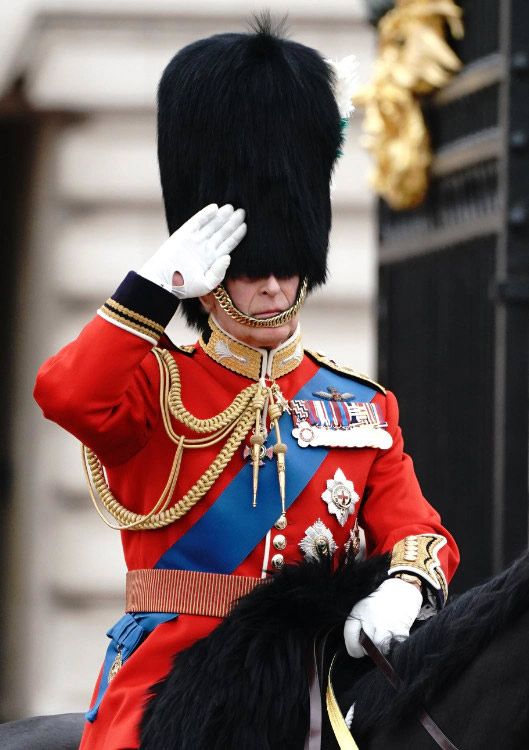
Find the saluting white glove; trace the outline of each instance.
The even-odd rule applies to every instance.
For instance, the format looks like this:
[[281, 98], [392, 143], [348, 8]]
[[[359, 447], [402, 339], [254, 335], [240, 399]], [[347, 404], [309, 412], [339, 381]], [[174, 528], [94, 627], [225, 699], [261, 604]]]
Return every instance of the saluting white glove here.
[[366, 654], [359, 641], [361, 628], [367, 634], [378, 648], [384, 652], [388, 651], [391, 638], [406, 639], [409, 635], [410, 628], [416, 619], [422, 606], [422, 594], [416, 586], [398, 578], [388, 578], [369, 596], [359, 601], [353, 608], [344, 626], [344, 637], [346, 648], [350, 656], [357, 658], [362, 657]]
[[[230, 254], [246, 234], [245, 213], [243, 209], [234, 210], [233, 206], [227, 204], [219, 208], [217, 204], [210, 204], [193, 216], [167, 239], [153, 256], [137, 271], [140, 275], [174, 294], [180, 299], [197, 297], [207, 294], [222, 282], [230, 261]], [[173, 276], [177, 272], [184, 278], [182, 286], [173, 286]]]

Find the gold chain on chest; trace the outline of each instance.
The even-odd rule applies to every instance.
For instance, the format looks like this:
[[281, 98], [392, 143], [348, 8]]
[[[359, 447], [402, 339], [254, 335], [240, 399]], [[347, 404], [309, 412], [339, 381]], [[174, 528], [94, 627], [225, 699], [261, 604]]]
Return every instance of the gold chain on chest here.
[[[184, 406], [181, 400], [181, 383], [177, 364], [168, 351], [156, 348], [152, 350], [159, 366], [160, 378], [159, 401], [165, 431], [170, 440], [177, 445], [168, 479], [158, 500], [147, 514], [138, 514], [129, 510], [120, 503], [110, 490], [103, 467], [96, 454], [86, 446], [82, 446], [83, 460], [90, 496], [99, 515], [108, 526], [115, 529], [141, 530], [162, 528], [181, 518], [193, 508], [208, 491], [224, 470], [252, 426], [253, 416], [252, 400], [259, 387], [256, 382], [244, 389], [224, 411], [210, 419], [200, 419], [191, 414]], [[169, 507], [179, 474], [184, 448], [198, 449], [212, 446], [227, 437], [226, 442], [210, 466], [183, 497]], [[189, 429], [197, 433], [207, 433], [207, 437], [189, 438], [176, 434], [171, 423], [171, 414]], [[117, 525], [110, 523], [100, 509], [96, 495], [107, 512], [118, 521]]]
[[[222, 473], [252, 427], [256, 425], [264, 403], [264, 392], [270, 396], [269, 414], [275, 427], [278, 440], [274, 450], [278, 460], [278, 472], [283, 513], [284, 509], [285, 459], [286, 446], [281, 443], [277, 422], [284, 407], [278, 395], [280, 389], [274, 384], [265, 388], [259, 383], [253, 383], [240, 392], [227, 408], [212, 418], [200, 419], [187, 410], [181, 399], [181, 382], [177, 363], [167, 350], [154, 347], [153, 352], [158, 364], [160, 376], [159, 403], [165, 431], [168, 437], [176, 446], [172, 464], [166, 484], [159, 498], [147, 514], [138, 514], [129, 510], [119, 502], [110, 489], [103, 467], [96, 454], [86, 446], [82, 446], [83, 465], [91, 499], [99, 515], [106, 524], [116, 530], [142, 530], [162, 528], [183, 517], [201, 500]], [[208, 468], [183, 497], [169, 507], [179, 474], [184, 449], [203, 449], [214, 445], [226, 438], [226, 442]], [[173, 430], [171, 415], [189, 430], [203, 436], [195, 438], [184, 437]], [[99, 502], [118, 523], [112, 525], [99, 506]]]

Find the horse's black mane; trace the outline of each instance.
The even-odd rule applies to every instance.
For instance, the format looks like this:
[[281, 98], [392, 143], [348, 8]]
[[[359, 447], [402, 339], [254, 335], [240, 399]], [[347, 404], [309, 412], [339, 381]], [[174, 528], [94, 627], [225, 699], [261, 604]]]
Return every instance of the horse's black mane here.
[[210, 748], [217, 750], [240, 747], [255, 750], [293, 750], [303, 745], [308, 719], [308, 658], [312, 654], [314, 639], [339, 624], [341, 628], [354, 602], [370, 595], [387, 576], [389, 556], [380, 556], [360, 563], [344, 564], [333, 572], [331, 559], [283, 567], [268, 584], [258, 587], [241, 599], [226, 618], [209, 636], [198, 641], [175, 657], [170, 673], [150, 690], [152, 694], [141, 723], [141, 750]]
[[445, 687], [453, 682], [497, 634], [521, 616], [529, 608], [529, 553], [526, 553], [508, 569], [485, 583], [462, 594], [437, 615], [416, 630], [408, 640], [395, 645], [390, 660], [404, 683], [396, 693], [384, 679], [382, 687], [379, 675], [368, 674], [354, 686], [356, 706], [352, 733], [362, 735], [379, 722], [391, 723], [417, 709], [420, 704], [428, 702]]

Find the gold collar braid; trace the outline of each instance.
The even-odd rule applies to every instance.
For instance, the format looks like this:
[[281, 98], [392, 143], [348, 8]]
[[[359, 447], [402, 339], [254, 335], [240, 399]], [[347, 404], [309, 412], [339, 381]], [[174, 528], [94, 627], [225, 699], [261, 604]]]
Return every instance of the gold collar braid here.
[[230, 318], [237, 322], [248, 326], [257, 328], [272, 327], [279, 327], [292, 320], [299, 311], [305, 300], [308, 289], [308, 281], [305, 277], [299, 287], [296, 299], [293, 305], [286, 310], [278, 314], [268, 318], [257, 318], [244, 313], [235, 305], [226, 289], [222, 284], [218, 286], [213, 290], [213, 294], [221, 307]]
[[210, 333], [207, 343], [202, 336], [199, 341], [200, 346], [211, 359], [230, 370], [253, 380], [258, 380], [262, 377], [267, 376], [274, 380], [287, 374], [297, 368], [303, 360], [304, 353], [301, 334], [299, 327], [291, 337], [275, 349], [269, 351], [249, 346], [239, 341], [224, 331], [211, 315], [208, 322], [210, 329]]

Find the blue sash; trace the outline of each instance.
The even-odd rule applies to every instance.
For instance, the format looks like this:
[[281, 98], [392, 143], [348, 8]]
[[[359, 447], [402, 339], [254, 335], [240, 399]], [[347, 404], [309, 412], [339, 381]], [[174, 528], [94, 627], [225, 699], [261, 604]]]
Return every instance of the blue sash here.
[[[207, 512], [171, 547], [163, 554], [154, 567], [221, 573], [232, 573], [265, 536], [281, 514], [281, 506], [275, 461], [266, 461], [260, 471], [257, 507], [252, 508], [252, 468], [249, 463], [244, 466]], [[109, 671], [119, 651], [123, 663], [158, 624], [177, 618], [178, 613], [127, 613], [106, 634], [111, 639], [104, 662], [102, 678], [94, 705], [85, 715], [88, 721], [94, 722], [107, 687]], [[301, 493], [326, 457], [329, 449], [324, 447], [300, 448], [292, 435], [292, 419], [286, 412], [280, 419], [281, 439], [287, 445], [286, 508], [290, 507]], [[351, 379], [321, 367], [313, 378], [302, 387], [293, 399], [312, 400], [315, 392], [332, 386], [342, 393], [351, 388]], [[354, 400], [362, 402], [371, 401], [377, 391], [354, 381]]]
[[86, 721], [93, 723], [97, 717], [99, 707], [108, 687], [110, 670], [116, 658], [120, 654], [122, 663], [124, 663], [146, 637], [158, 625], [175, 619], [179, 615], [170, 613], [127, 613], [107, 631], [106, 635], [111, 639], [104, 660], [101, 678], [96, 698], [91, 708], [85, 714]]
[[[154, 567], [165, 569], [178, 569], [229, 574], [233, 572], [266, 535], [281, 514], [281, 506], [275, 461], [266, 461], [260, 470], [257, 507], [252, 508], [252, 466], [248, 463], [243, 467], [208, 510], [187, 532], [164, 553]], [[292, 434], [292, 419], [288, 413], [284, 413], [279, 421], [282, 441], [287, 445], [286, 464], [286, 508], [290, 507], [314, 475], [327, 455], [329, 447], [313, 447], [301, 449]], [[354, 383], [354, 400], [361, 402], [371, 401], [377, 391], [370, 387], [325, 368], [321, 368], [299, 391], [293, 399], [308, 400], [314, 399], [314, 393], [332, 386], [341, 392], [349, 391]]]

